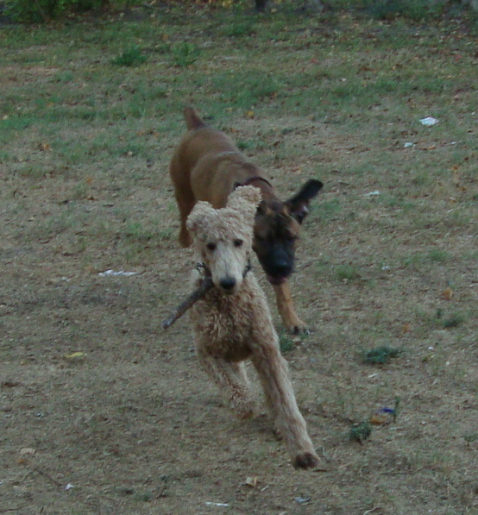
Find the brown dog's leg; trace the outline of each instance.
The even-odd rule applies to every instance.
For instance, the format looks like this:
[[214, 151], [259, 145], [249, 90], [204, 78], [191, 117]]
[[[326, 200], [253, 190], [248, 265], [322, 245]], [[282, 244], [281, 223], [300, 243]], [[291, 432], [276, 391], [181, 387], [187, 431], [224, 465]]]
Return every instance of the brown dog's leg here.
[[195, 204], [194, 197], [190, 196], [186, 194], [176, 194], [176, 199], [178, 207], [180, 214], [180, 231], [178, 240], [182, 247], [188, 247], [191, 245], [192, 241], [186, 226], [186, 221], [188, 216], [192, 210]]
[[186, 227], [186, 221], [196, 202], [196, 200], [190, 184], [189, 174], [184, 169], [184, 164], [181, 162], [180, 155], [181, 146], [176, 152], [171, 161], [169, 171], [174, 190], [175, 196], [179, 211], [180, 217], [180, 232], [178, 240], [182, 247], [188, 247], [193, 243]]
[[279, 285], [274, 285], [274, 289], [276, 297], [277, 307], [284, 325], [288, 331], [296, 334], [307, 330], [305, 323], [297, 316], [292, 299], [289, 282], [287, 281]]

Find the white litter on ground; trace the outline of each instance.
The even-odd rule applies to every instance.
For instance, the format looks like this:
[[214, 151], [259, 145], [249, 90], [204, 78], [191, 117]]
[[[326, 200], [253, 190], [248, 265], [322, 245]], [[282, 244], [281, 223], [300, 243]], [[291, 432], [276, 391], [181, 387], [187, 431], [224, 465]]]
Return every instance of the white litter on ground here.
[[376, 190], [377, 191], [374, 191], [364, 194], [364, 196], [368, 196], [368, 197], [372, 196], [376, 196], [380, 195], [380, 191]]
[[432, 126], [438, 123], [438, 120], [435, 118], [431, 117], [427, 117], [420, 120], [420, 123], [425, 126]]
[[133, 276], [138, 274], [138, 272], [129, 272], [121, 271], [107, 270], [105, 271], [98, 274], [98, 275], [102, 277], [115, 276]]

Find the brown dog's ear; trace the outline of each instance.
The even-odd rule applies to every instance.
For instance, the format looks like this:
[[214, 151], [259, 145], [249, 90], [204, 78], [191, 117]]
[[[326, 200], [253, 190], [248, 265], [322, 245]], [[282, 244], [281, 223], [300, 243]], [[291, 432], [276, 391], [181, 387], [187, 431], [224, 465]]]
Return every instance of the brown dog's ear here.
[[188, 231], [193, 235], [200, 229], [204, 221], [205, 216], [212, 211], [214, 211], [211, 205], [207, 202], [203, 201], [196, 202], [196, 204], [187, 219], [186, 224]]
[[298, 193], [284, 203], [288, 206], [290, 214], [300, 223], [305, 219], [309, 211], [308, 207], [310, 200], [316, 196], [323, 187], [323, 183], [317, 180], [311, 179], [300, 189]]

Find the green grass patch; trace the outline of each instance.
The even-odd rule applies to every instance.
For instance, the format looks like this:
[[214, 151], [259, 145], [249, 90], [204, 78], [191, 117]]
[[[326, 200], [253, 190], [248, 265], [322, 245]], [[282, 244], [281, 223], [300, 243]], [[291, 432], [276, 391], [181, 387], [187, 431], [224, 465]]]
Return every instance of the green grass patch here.
[[342, 210], [342, 206], [339, 199], [335, 198], [336, 199], [327, 200], [322, 202], [314, 207], [314, 216], [316, 216], [322, 221], [327, 221], [338, 217]]
[[463, 324], [465, 322], [465, 318], [462, 314], [458, 313], [455, 313], [450, 315], [443, 317], [441, 321], [441, 325], [446, 329], [456, 328]]
[[281, 332], [279, 335], [279, 346], [282, 354], [284, 354], [290, 352], [294, 349], [295, 344], [293, 339], [289, 334], [285, 332]]
[[368, 439], [369, 439], [372, 433], [372, 427], [369, 421], [364, 421], [353, 425], [350, 430], [349, 435], [350, 440], [355, 441], [362, 444]]
[[357, 266], [352, 264], [344, 264], [346, 265], [341, 265], [337, 267], [336, 272], [336, 277], [339, 281], [343, 282], [347, 282], [354, 281], [360, 279], [361, 275], [360, 276], [359, 270]]
[[196, 62], [199, 57], [201, 52], [199, 47], [196, 44], [188, 42], [181, 42], [176, 44], [171, 48], [173, 64], [178, 67], [184, 68], [192, 65]]
[[399, 349], [386, 346], [380, 346], [363, 352], [362, 357], [364, 363], [374, 365], [381, 365], [390, 363], [391, 359], [398, 357], [403, 351]]
[[136, 44], [125, 49], [121, 54], [114, 58], [113, 58], [111, 62], [113, 65], [129, 67], [135, 67], [140, 65], [146, 62], [147, 58], [142, 52], [142, 50]]

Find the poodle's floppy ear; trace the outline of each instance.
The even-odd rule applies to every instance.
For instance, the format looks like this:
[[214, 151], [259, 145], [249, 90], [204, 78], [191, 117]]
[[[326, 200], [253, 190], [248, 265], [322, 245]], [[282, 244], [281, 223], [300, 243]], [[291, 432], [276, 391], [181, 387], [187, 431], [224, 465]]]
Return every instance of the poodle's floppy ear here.
[[252, 186], [241, 186], [234, 190], [230, 195], [228, 200], [227, 207], [240, 211], [245, 215], [251, 216], [253, 221], [262, 197], [259, 189]]
[[196, 202], [196, 204], [187, 219], [186, 224], [188, 231], [193, 234], [200, 228], [204, 221], [205, 216], [212, 211], [214, 211], [211, 205], [207, 202], [203, 201]]

